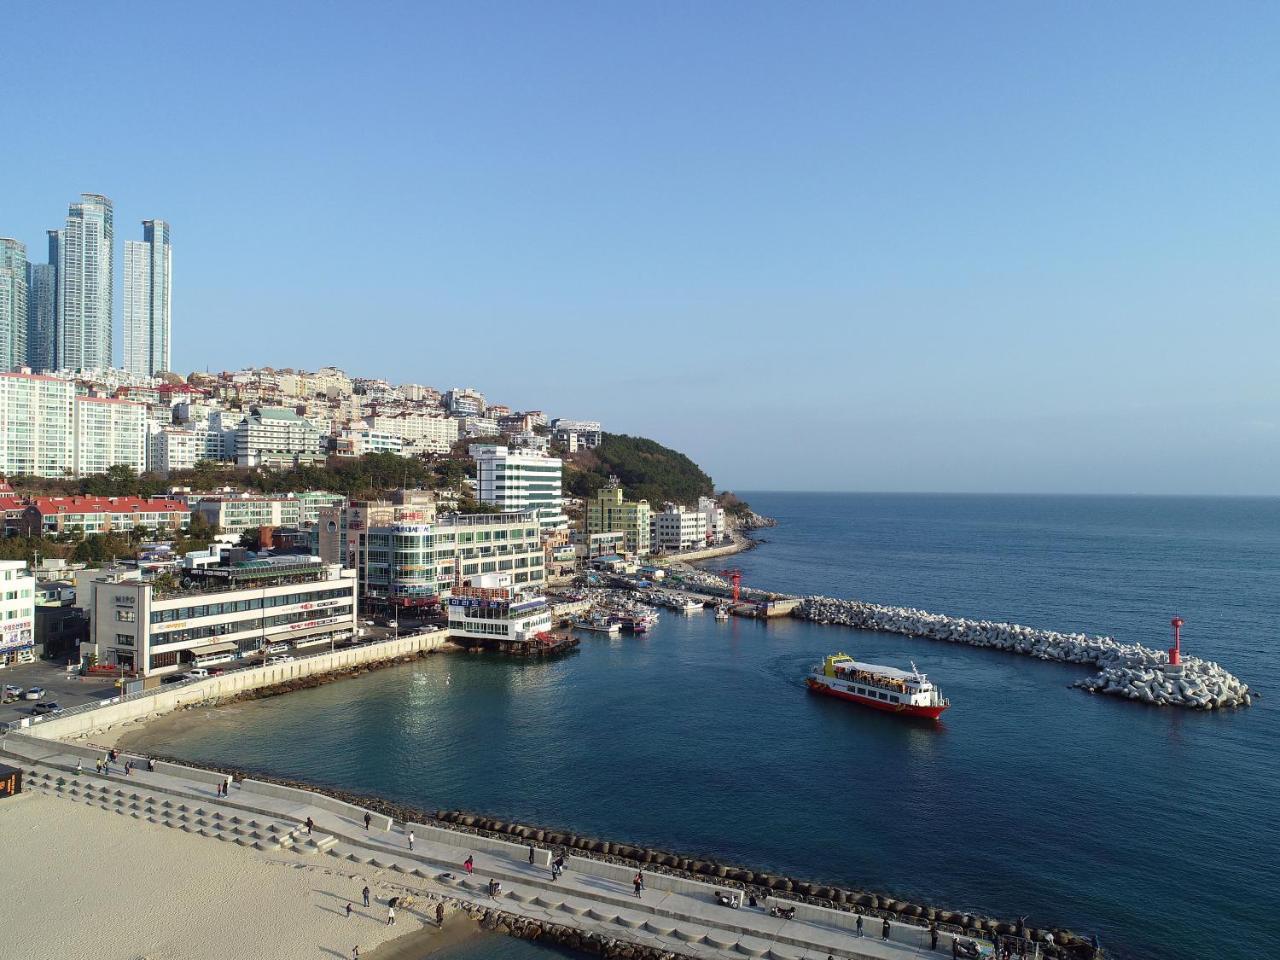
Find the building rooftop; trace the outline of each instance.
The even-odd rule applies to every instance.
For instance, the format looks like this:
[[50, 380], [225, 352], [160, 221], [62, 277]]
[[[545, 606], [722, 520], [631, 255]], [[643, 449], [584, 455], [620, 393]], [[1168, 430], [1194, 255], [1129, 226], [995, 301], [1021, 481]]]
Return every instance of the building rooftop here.
[[174, 500], [162, 499], [147, 499], [136, 497], [115, 497], [73, 496], [69, 497], [37, 497], [31, 501], [42, 515], [74, 513], [107, 513], [120, 514], [146, 512], [190, 512], [186, 504]]

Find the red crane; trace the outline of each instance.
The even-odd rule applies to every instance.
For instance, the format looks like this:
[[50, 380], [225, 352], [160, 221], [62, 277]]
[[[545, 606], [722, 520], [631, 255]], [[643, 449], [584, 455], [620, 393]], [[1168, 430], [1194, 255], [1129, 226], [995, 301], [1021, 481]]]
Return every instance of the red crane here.
[[740, 589], [743, 574], [740, 569], [720, 570], [718, 574], [731, 580], [732, 586], [732, 601], [735, 605], [739, 603]]

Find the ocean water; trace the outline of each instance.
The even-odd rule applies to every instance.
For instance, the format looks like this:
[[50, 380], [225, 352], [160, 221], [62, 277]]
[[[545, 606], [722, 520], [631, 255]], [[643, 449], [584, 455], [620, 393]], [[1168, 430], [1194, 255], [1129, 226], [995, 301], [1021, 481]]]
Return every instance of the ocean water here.
[[[577, 654], [552, 663], [522, 664], [481, 656], [443, 656], [309, 691], [212, 711], [206, 722], [152, 748], [375, 793], [428, 807], [457, 807], [889, 893], [938, 905], [1096, 932], [1115, 955], [1140, 959], [1257, 958], [1278, 954], [1280, 735], [1274, 618], [1280, 611], [1280, 499], [820, 495], [757, 493], [751, 504], [781, 521], [757, 550], [708, 565], [741, 567], [749, 585], [858, 598], [1166, 645], [1170, 614], [1184, 616], [1187, 652], [1218, 660], [1264, 694], [1254, 708], [1217, 714], [1150, 708], [1069, 688], [1088, 670], [983, 650], [793, 621], [716, 623], [708, 613], [687, 618], [668, 613], [648, 638], [586, 639]], [[954, 705], [937, 726], [909, 723], [806, 693], [801, 679], [809, 665], [837, 648], [880, 663], [916, 663], [937, 681]]]

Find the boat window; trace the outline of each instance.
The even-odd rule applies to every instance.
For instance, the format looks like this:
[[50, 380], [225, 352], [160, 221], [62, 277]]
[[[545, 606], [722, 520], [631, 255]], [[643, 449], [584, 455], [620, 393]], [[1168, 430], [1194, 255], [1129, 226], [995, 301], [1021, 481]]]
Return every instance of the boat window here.
[[896, 703], [900, 701], [900, 696], [896, 695], [890, 695], [889, 700]]

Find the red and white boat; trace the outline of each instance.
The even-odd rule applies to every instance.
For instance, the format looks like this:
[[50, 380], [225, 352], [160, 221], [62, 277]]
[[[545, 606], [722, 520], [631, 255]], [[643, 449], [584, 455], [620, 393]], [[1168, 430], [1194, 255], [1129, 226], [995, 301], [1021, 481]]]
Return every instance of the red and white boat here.
[[811, 691], [858, 703], [882, 711], [935, 720], [950, 706], [950, 701], [942, 697], [937, 687], [929, 681], [926, 675], [918, 671], [913, 663], [910, 672], [891, 667], [859, 662], [841, 652], [826, 657], [823, 663], [813, 667], [805, 682]]

